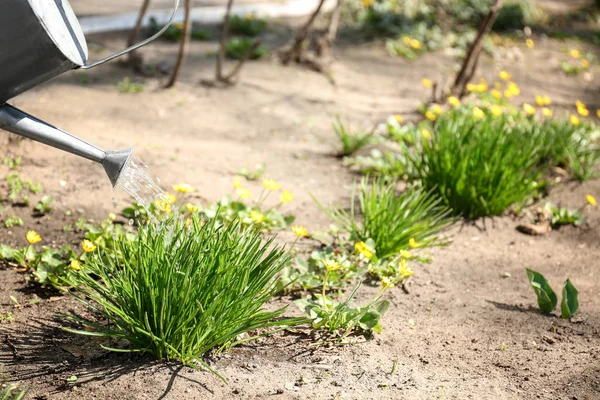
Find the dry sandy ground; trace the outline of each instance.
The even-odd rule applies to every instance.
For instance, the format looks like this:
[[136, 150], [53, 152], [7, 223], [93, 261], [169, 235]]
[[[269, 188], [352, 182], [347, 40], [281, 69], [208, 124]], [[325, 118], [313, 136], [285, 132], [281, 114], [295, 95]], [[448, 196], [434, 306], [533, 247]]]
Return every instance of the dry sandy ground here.
[[[81, 307], [66, 298], [15, 311], [15, 321], [0, 325], [0, 360], [6, 373], [30, 389], [30, 399], [216, 399], [241, 398], [320, 399], [600, 399], [600, 281], [599, 268], [600, 211], [589, 214], [589, 225], [578, 229], [564, 229], [536, 239], [515, 232], [516, 221], [500, 217], [484, 232], [472, 226], [454, 228], [454, 245], [433, 251], [435, 262], [418, 268], [409, 295], [398, 289], [389, 293], [393, 306], [383, 322], [384, 331], [371, 342], [342, 347], [309, 346], [302, 332], [280, 335], [236, 349], [213, 364], [230, 381], [227, 386], [209, 373], [88, 349], [90, 343], [68, 336], [46, 320], [56, 313]], [[33, 114], [107, 149], [135, 146], [137, 155], [145, 160], [166, 185], [185, 181], [196, 186], [203, 197], [212, 201], [231, 190], [232, 177], [242, 167], [265, 161], [269, 175], [298, 196], [288, 209], [311, 230], [325, 230], [329, 222], [310, 199], [310, 192], [323, 202], [348, 203], [353, 177], [332, 154], [336, 146], [330, 123], [338, 112], [357, 126], [369, 127], [395, 112], [409, 116], [425, 93], [418, 83], [424, 77], [438, 79], [451, 63], [439, 55], [427, 55], [413, 63], [388, 57], [378, 45], [353, 46], [340, 49], [333, 70], [337, 85], [332, 87], [324, 77], [299, 68], [285, 68], [273, 61], [252, 62], [243, 72], [242, 83], [231, 89], [205, 89], [196, 82], [212, 75], [213, 58], [205, 55], [215, 44], [195, 43], [178, 89], [162, 91], [152, 79], [141, 94], [119, 93], [114, 84], [132, 73], [113, 65], [89, 72], [89, 85], [80, 84], [81, 72], [74, 72], [22, 96], [13, 103]], [[86, 214], [101, 217], [131, 201], [122, 192], [113, 193], [100, 166], [28, 141], [14, 152], [24, 155], [23, 175], [44, 182], [45, 191], [57, 199], [52, 219], [35, 228], [58, 242], [79, 240], [62, 232], [64, 209], [85, 208]], [[572, 105], [578, 97], [596, 108], [598, 80], [587, 83], [580, 78], [566, 78], [556, 71], [564, 44], [538, 41], [535, 53], [520, 49], [521, 57], [499, 61], [522, 87], [521, 101], [541, 92], [551, 96], [556, 104]], [[545, 274], [556, 289], [569, 276], [580, 291], [581, 310], [574, 322], [539, 314], [523, 270], [528, 266]], [[10, 294], [25, 304], [34, 294], [15, 270], [0, 270], [0, 313], [11, 309]], [[580, 206], [587, 192], [600, 197], [600, 182], [594, 180], [583, 185], [569, 184], [554, 191], [550, 200], [574, 207]], [[175, 46], [161, 43], [144, 50], [149, 61], [162, 61], [175, 51]], [[0, 231], [2, 242], [23, 244], [22, 236], [34, 221], [26, 216], [26, 228]], [[96, 56], [121, 46], [121, 42], [106, 38]], [[498, 69], [489, 62], [482, 63], [483, 74], [492, 78]], [[78, 375], [78, 386], [66, 387], [65, 378]], [[377, 288], [367, 288], [361, 298], [371, 297]], [[291, 239], [285, 232], [279, 239]]]

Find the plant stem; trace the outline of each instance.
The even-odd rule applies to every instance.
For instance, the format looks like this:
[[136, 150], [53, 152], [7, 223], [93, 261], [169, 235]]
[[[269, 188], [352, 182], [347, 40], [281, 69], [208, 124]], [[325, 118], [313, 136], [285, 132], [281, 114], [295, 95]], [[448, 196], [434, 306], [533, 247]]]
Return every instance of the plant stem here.
[[325, 300], [326, 298], [326, 289], [328, 278], [330, 274], [330, 273], [329, 269], [326, 274], [323, 282], [322, 293], [322, 299], [321, 299], [323, 307], [327, 312], [328, 308], [328, 307]]

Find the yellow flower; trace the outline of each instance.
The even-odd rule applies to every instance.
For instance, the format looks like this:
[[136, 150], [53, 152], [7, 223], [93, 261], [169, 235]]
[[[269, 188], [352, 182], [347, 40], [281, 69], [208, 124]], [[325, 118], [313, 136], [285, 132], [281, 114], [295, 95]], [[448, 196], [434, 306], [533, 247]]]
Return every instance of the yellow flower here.
[[334, 271], [339, 269], [340, 268], [340, 264], [337, 262], [333, 260], [325, 260], [324, 262], [325, 268], [326, 266], [327, 271]]
[[585, 104], [579, 100], [576, 100], [576, 107], [579, 108], [587, 108]]
[[535, 114], [536, 110], [534, 109], [536, 108], [531, 105], [527, 103], [524, 103], [523, 106], [523, 110], [524, 110], [526, 114], [531, 115]]
[[586, 69], [590, 66], [590, 62], [586, 59], [582, 59], [581, 62], [581, 66], [585, 69]]
[[549, 106], [552, 102], [549, 96], [545, 95], [543, 97], [544, 105], [548, 106], [548, 104]]
[[432, 111], [437, 115], [443, 114], [442, 113], [443, 111], [440, 105], [435, 104], [435, 105], [432, 106]]
[[421, 134], [423, 138], [428, 140], [431, 139], [431, 135], [430, 131], [426, 129], [422, 129], [421, 132]]
[[92, 252], [95, 250], [96, 250], [97, 246], [89, 240], [88, 239], [84, 239], [81, 244], [83, 250], [87, 253]]
[[467, 84], [467, 90], [471, 92], [475, 92], [480, 93], [486, 92], [488, 90], [488, 86], [487, 83], [482, 82], [482, 83], [476, 85], [474, 84]]
[[423, 46], [422, 45], [420, 41], [416, 39], [412, 39], [410, 42], [410, 46], [414, 49], [419, 49]]
[[436, 118], [436, 114], [431, 111], [428, 110], [425, 114], [425, 117], [430, 120], [433, 121], [435, 121], [437, 117]]
[[116, 218], [116, 214], [111, 212], [111, 213], [108, 214], [108, 218], [112, 221], [114, 221]]
[[401, 260], [400, 263], [398, 274], [402, 276], [403, 278], [407, 278], [415, 274], [414, 273], [414, 272], [405, 260]]
[[193, 192], [194, 190], [194, 188], [189, 184], [185, 183], [181, 183], [172, 186], [173, 190], [180, 193], [186, 193]]
[[234, 179], [233, 183], [233, 187], [237, 189], [242, 188], [242, 186], [241, 177], [237, 176]]
[[592, 195], [588, 194], [587, 193], [586, 198], [587, 202], [592, 206], [596, 206], [597, 205], [597, 201], [596, 200]]
[[237, 196], [241, 199], [247, 199], [251, 197], [251, 192], [250, 190], [246, 188], [241, 187], [236, 190], [236, 192]]
[[495, 104], [491, 106], [491, 112], [493, 116], [499, 116], [503, 114], [503, 111], [501, 107]]
[[289, 191], [284, 189], [280, 195], [280, 199], [281, 203], [285, 204], [291, 202], [294, 198], [293, 194]]
[[513, 82], [509, 82], [505, 91], [504, 94], [507, 98], [512, 98], [510, 97], [516, 96], [520, 94], [520, 89], [517, 84]]
[[599, 119], [600, 117], [600, 109], [597, 109], [596, 111], [596, 115]]
[[261, 223], [263, 222], [265, 218], [263, 214], [260, 212], [255, 210], [251, 210], [250, 215], [251, 219], [257, 223]]
[[362, 5], [365, 7], [369, 7], [373, 5], [374, 1], [375, 0], [362, 0]]
[[191, 218], [188, 217], [186, 220], [185, 224], [187, 229], [188, 228], [190, 227], [192, 222]]
[[545, 102], [543, 96], [537, 95], [535, 96], [536, 104], [539, 106], [544, 106], [545, 104]]
[[405, 259], [409, 259], [412, 258], [412, 255], [410, 251], [406, 250], [401, 250], [400, 252], [400, 256]]
[[70, 262], [70, 268], [75, 271], [79, 271], [83, 268], [81, 264], [78, 260], [75, 259]]
[[433, 82], [429, 79], [424, 78], [423, 80], [422, 78], [422, 85], [426, 88], [431, 88], [433, 86]]
[[466, 87], [469, 92], [473, 92], [476, 91], [476, 85], [471, 83], [470, 83], [466, 85]]
[[42, 239], [40, 235], [36, 232], [32, 230], [31, 230], [27, 232], [26, 237], [27, 241], [31, 244], [34, 244], [40, 242]]
[[454, 107], [458, 106], [460, 103], [460, 99], [455, 96], [449, 96], [447, 100], [450, 105]]
[[569, 119], [571, 124], [575, 126], [578, 126], [580, 124], [580, 120], [579, 119], [576, 115], [572, 114], [571, 114]]
[[495, 89], [490, 92], [493, 98], [494, 97], [496, 99], [500, 99], [502, 97], [502, 93], [499, 90]]
[[578, 107], [577, 110], [580, 115], [585, 117], [589, 116], [589, 110], [584, 106], [582, 107]]
[[401, 115], [397, 114], [395, 116], [394, 114], [394, 119], [395, 119], [397, 123], [401, 124], [403, 121], [403, 117]]
[[308, 232], [306, 228], [302, 226], [296, 225], [291, 227], [292, 231], [297, 237], [306, 237], [308, 236]]
[[553, 114], [552, 110], [546, 107], [545, 106], [542, 110], [543, 115], [547, 117], [551, 117]]
[[407, 46], [410, 46], [411, 42], [411, 38], [407, 36], [403, 36], [402, 39], [403, 43]]
[[365, 242], [361, 241], [355, 244], [355, 250], [362, 254], [365, 258], [370, 259], [373, 257], [374, 253], [372, 249], [365, 243]]
[[167, 193], [167, 197], [166, 200], [169, 204], [173, 204], [175, 203], [177, 199], [176, 196], [170, 193]]
[[265, 189], [274, 191], [279, 190], [280, 186], [277, 182], [272, 179], [263, 179], [263, 181], [262, 182]]
[[414, 238], [410, 238], [409, 241], [409, 247], [415, 249], [413, 248], [418, 248], [419, 246], [419, 245], [415, 240]]
[[171, 205], [167, 200], [163, 200], [161, 201], [157, 200], [156, 202], [155, 200], [155, 204], [158, 209], [163, 212], [168, 213], [171, 211]]
[[504, 70], [499, 72], [499, 77], [503, 80], [509, 80], [511, 78], [511, 74]]
[[177, 29], [182, 30], [184, 29], [184, 23], [182, 22], [176, 22], [172, 24], [173, 27]]
[[572, 49], [569, 51], [569, 55], [574, 58], [580, 58], [581, 56], [582, 55], [580, 50], [576, 49]]
[[192, 213], [195, 213], [199, 211], [199, 207], [194, 205], [190, 203], [187, 203], [186, 206], [187, 210]]
[[526, 39], [525, 43], [528, 48], [533, 49], [535, 46], [535, 44], [533, 40], [531, 39]]
[[[472, 108], [473, 116], [477, 119], [481, 119], [485, 117], [485, 114], [483, 110], [476, 106]], [[411, 238], [411, 240], [415, 240], [413, 239]]]
[[395, 285], [388, 277], [384, 277], [381, 282], [382, 284], [382, 288], [386, 289], [390, 289], [394, 287]]

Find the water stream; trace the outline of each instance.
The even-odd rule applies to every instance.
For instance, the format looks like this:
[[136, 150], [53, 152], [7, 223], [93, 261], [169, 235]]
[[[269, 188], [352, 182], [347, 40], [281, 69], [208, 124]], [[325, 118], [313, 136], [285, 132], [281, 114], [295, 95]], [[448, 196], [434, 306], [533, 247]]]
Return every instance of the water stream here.
[[118, 180], [117, 185], [122, 188], [132, 196], [147, 212], [150, 217], [152, 216], [150, 209], [150, 205], [156, 202], [167, 201], [168, 197], [166, 192], [160, 188], [158, 179], [153, 174], [150, 168], [138, 157], [132, 156], [124, 167]]

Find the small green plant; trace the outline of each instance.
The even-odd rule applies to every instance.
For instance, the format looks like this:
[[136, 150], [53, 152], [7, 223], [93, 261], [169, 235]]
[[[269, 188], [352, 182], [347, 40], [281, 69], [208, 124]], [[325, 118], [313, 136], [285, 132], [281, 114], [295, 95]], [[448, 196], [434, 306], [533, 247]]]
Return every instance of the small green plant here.
[[[313, 298], [300, 299], [295, 301], [296, 305], [306, 313], [311, 318], [313, 329], [318, 330], [323, 329], [336, 336], [341, 340], [352, 334], [361, 334], [366, 338], [371, 338], [373, 332], [380, 333], [382, 329], [380, 321], [390, 306], [389, 300], [381, 300], [381, 296], [385, 290], [381, 290], [376, 297], [365, 306], [353, 308], [350, 304], [360, 286], [359, 283], [343, 302], [337, 302], [324, 294], [318, 295]], [[326, 287], [326, 281], [322, 286]]]
[[145, 87], [146, 86], [142, 83], [136, 83], [131, 81], [129, 77], [125, 77], [122, 81], [118, 82], [117, 85], [116, 85], [120, 92], [125, 93], [138, 93], [143, 91]]
[[19, 169], [17, 168], [21, 165], [22, 159], [22, 157], [17, 157], [8, 156], [4, 157], [3, 162], [4, 165], [9, 167], [9, 169], [14, 170]]
[[550, 213], [551, 217], [551, 224], [554, 228], [563, 225], [569, 225], [578, 226], [585, 222], [585, 218], [581, 215], [581, 211], [576, 209], [575, 210], [571, 210], [565, 207], [558, 207], [550, 203], [547, 203], [544, 208]]
[[8, 185], [8, 198], [13, 205], [29, 205], [29, 194], [38, 194], [42, 189], [40, 183], [35, 183], [30, 180], [23, 181], [20, 177], [19, 171], [12, 171], [6, 177], [6, 181]]
[[[231, 39], [224, 44], [224, 48], [225, 54], [228, 58], [236, 60], [242, 60], [246, 55], [254, 46], [255, 40], [248, 38], [240, 38], [236, 37]], [[269, 54], [269, 49], [262, 45], [260, 45], [253, 49], [249, 57], [250, 59], [255, 60], [263, 57]]]
[[455, 221], [448, 217], [450, 212], [447, 207], [442, 205], [442, 200], [431, 193], [419, 188], [410, 188], [405, 193], [397, 194], [394, 185], [385, 183], [383, 179], [375, 179], [370, 186], [366, 177], [358, 187], [358, 195], [356, 195], [357, 184], [353, 190], [350, 211], [335, 207], [325, 208], [317, 202], [337, 226], [350, 233], [350, 241], [356, 242], [372, 240], [376, 249], [378, 258], [394, 257], [404, 250], [418, 247], [423, 248], [448, 244], [437, 236]]
[[44, 214], [49, 213], [52, 209], [52, 207], [53, 197], [46, 195], [41, 198], [38, 202], [35, 207], [35, 210], [40, 214]]
[[[550, 286], [546, 278], [541, 274], [530, 269], [526, 269], [528, 279], [537, 297], [538, 305], [543, 313], [548, 314], [554, 311], [558, 302], [558, 298]], [[579, 306], [578, 299], [578, 292], [568, 278], [563, 285], [561, 308], [561, 317], [567, 319], [577, 312]]]
[[92, 330], [69, 330], [74, 333], [128, 342], [130, 347], [118, 351], [148, 352], [160, 359], [180, 360], [187, 365], [201, 365], [216, 373], [201, 358], [210, 350], [222, 350], [238, 343], [238, 335], [274, 326], [292, 326], [306, 319], [278, 319], [286, 308], [269, 311], [263, 310], [263, 306], [275, 293], [274, 278], [291, 259], [284, 249], [273, 245], [272, 240], [263, 241], [259, 229], [242, 229], [239, 221], [220, 227], [215, 220], [206, 222], [195, 215], [188, 227], [183, 219], [169, 219], [158, 225], [151, 224], [140, 228], [138, 241], [119, 243], [123, 258], [118, 261], [111, 257], [91, 257], [77, 276], [76, 296], [86, 306], [111, 322], [107, 325], [74, 315], [66, 317]]
[[229, 23], [229, 30], [232, 34], [245, 36], [248, 37], [255, 37], [259, 35], [264, 32], [267, 26], [267, 23], [264, 19], [256, 18], [254, 14], [250, 13], [243, 17], [236, 15], [231, 16]]
[[345, 126], [339, 118], [334, 125], [334, 130], [342, 146], [341, 150], [337, 154], [338, 157], [350, 156], [370, 143], [373, 139], [374, 131], [367, 132], [365, 131], [358, 131], [352, 132]]
[[0, 323], [5, 322], [12, 322], [14, 315], [13, 313], [9, 311], [9, 312], [1, 314], [0, 315]]
[[242, 168], [239, 173], [239, 175], [250, 181], [254, 181], [257, 180], [263, 176], [266, 170], [266, 167], [264, 163], [259, 163], [254, 166], [254, 171], [251, 171], [247, 168]]
[[365, 175], [381, 176], [395, 180], [399, 179], [407, 175], [407, 163], [405, 157], [400, 153], [388, 151], [384, 152], [377, 149], [372, 149], [369, 155], [352, 157], [345, 157], [343, 161], [344, 165]]
[[11, 228], [15, 226], [23, 226], [24, 224], [23, 220], [20, 217], [16, 216], [11, 216], [5, 220], [5, 224], [6, 228]]
[[[169, 41], [179, 41], [183, 37], [184, 31], [184, 24], [181, 22], [177, 23], [171, 24], [163, 34], [161, 37]], [[206, 30], [200, 29], [193, 29], [192, 25], [191, 38], [195, 40], [199, 40], [203, 41], [210, 40], [212, 36], [210, 32]], [[152, 34], [158, 33], [162, 28], [163, 26], [159, 24], [155, 18], [151, 16], [150, 21], [150, 27]]]

